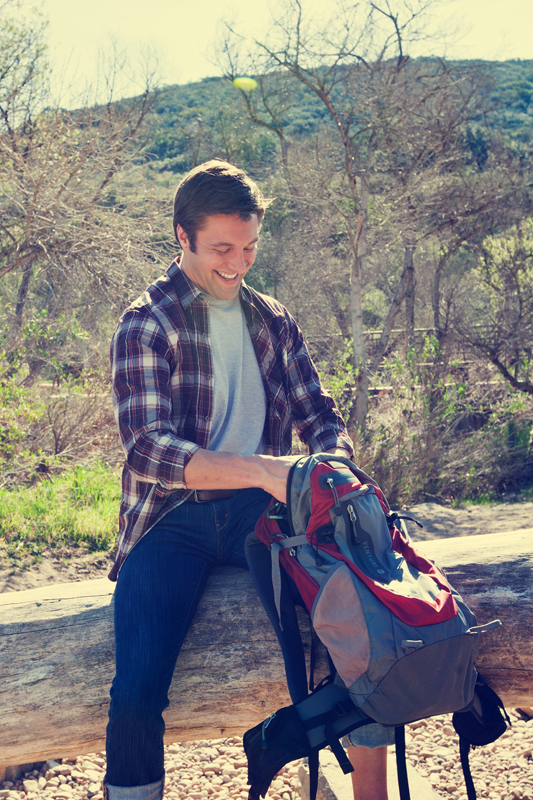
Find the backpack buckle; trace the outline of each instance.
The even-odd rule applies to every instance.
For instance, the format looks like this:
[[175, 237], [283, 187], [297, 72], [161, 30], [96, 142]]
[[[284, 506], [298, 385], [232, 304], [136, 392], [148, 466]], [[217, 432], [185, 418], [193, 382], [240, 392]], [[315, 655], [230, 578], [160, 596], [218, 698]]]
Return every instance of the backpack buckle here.
[[353, 711], [353, 703], [351, 699], [339, 700], [333, 707], [333, 710], [337, 717], [341, 717]]

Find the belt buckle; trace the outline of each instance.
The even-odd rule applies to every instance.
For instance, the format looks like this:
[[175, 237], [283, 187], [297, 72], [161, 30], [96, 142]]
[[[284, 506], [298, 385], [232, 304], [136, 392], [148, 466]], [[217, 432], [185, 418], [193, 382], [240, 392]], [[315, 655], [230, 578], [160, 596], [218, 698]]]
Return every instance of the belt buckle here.
[[193, 490], [192, 495], [193, 499], [195, 503], [199, 503], [201, 502], [198, 497], [197, 490]]

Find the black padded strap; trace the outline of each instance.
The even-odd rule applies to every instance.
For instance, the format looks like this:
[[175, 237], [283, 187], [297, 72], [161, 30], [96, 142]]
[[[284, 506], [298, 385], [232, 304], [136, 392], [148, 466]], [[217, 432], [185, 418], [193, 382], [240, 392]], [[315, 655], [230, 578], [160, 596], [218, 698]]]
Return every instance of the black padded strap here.
[[[335, 706], [327, 711], [310, 718], [302, 722], [303, 726], [306, 731], [311, 730], [321, 725], [327, 725], [348, 714], [354, 710], [354, 705], [352, 699], [346, 699], [335, 704]], [[373, 722], [369, 718], [368, 722]]]
[[310, 615], [309, 619], [311, 642], [310, 656], [309, 677], [309, 681], [308, 686], [311, 693], [315, 691], [314, 677], [316, 662], [317, 638], [312, 622]]
[[395, 727], [395, 739], [396, 759], [398, 783], [399, 787], [400, 800], [410, 800], [410, 794], [407, 771], [406, 759], [405, 730], [404, 725]]
[[465, 738], [461, 736], [459, 741], [460, 751], [460, 756], [467, 794], [468, 800], [476, 800], [476, 792], [471, 773], [469, 762], [470, 743]]
[[339, 764], [344, 774], [347, 774], [354, 771], [353, 766], [352, 766], [344, 749], [331, 725], [326, 725], [324, 731], [329, 745]]
[[319, 751], [311, 753], [308, 757], [309, 773], [309, 800], [316, 800], [318, 785], [319, 756]]

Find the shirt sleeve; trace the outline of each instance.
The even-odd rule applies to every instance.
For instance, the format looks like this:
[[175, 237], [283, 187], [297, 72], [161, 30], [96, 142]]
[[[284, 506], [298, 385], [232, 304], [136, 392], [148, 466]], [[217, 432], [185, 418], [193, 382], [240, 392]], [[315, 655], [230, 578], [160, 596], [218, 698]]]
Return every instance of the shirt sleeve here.
[[336, 447], [344, 449], [349, 456], [353, 456], [353, 443], [347, 432], [345, 424], [331, 397], [321, 384], [320, 378], [306, 346], [302, 333], [293, 318], [287, 313], [288, 334], [289, 347], [287, 357], [287, 371], [289, 383], [289, 399], [295, 427], [301, 440], [309, 447], [311, 453], [317, 453]]
[[172, 356], [166, 336], [157, 322], [149, 315], [131, 309], [124, 315], [112, 339], [111, 350], [113, 394], [113, 405], [120, 438], [129, 468], [138, 480], [159, 485], [164, 492], [186, 488], [184, 473], [186, 465], [199, 446], [178, 436], [172, 420], [171, 381], [172, 371]]

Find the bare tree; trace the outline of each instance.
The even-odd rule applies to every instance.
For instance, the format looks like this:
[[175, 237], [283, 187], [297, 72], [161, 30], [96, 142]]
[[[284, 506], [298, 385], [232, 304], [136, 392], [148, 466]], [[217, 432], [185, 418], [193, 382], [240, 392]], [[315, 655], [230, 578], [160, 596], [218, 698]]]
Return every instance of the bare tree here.
[[[407, 50], [411, 42], [423, 36], [424, 17], [433, 3], [420, 1], [415, 3], [370, 2], [351, 6], [338, 3], [330, 20], [313, 21], [304, 12], [301, 0], [288, 0], [285, 13], [278, 18], [266, 37], [250, 46], [249, 39], [241, 41], [244, 60], [256, 76], [291, 78], [313, 93], [327, 110], [330, 122], [329, 132], [336, 150], [334, 169], [324, 171], [315, 191], [321, 190], [335, 216], [342, 221], [348, 242], [350, 311], [356, 397], [348, 422], [353, 432], [362, 429], [367, 414], [369, 381], [387, 350], [391, 332], [401, 307], [405, 302], [411, 339], [414, 326], [415, 252], [419, 242], [440, 226], [453, 226], [450, 218], [436, 222], [432, 206], [446, 182], [446, 176], [464, 168], [464, 145], [461, 137], [466, 123], [480, 113], [488, 93], [479, 90], [483, 80], [455, 71], [439, 59], [411, 62]], [[382, 336], [370, 361], [365, 350], [363, 307], [365, 284], [378, 255], [385, 258], [394, 249], [404, 254], [385, 318]], [[250, 115], [257, 120], [260, 96], [246, 101]], [[380, 253], [376, 253], [376, 228], [382, 241]], [[227, 64], [226, 74], [231, 75], [235, 58]], [[239, 40], [234, 38], [231, 47], [236, 48]]]
[[[3, 71], [0, 76], [0, 179], [3, 188], [0, 203], [0, 289], [13, 310], [10, 321], [12, 340], [22, 327], [29, 296], [33, 289], [40, 294], [39, 307], [52, 314], [57, 309], [65, 310], [64, 295], [69, 294], [71, 304], [88, 306], [120, 301], [123, 296], [131, 296], [134, 286], [141, 284], [157, 248], [158, 218], [154, 201], [132, 178], [140, 170], [141, 130], [151, 108], [154, 92], [148, 83], [139, 97], [118, 103], [110, 93], [105, 104], [92, 104], [73, 111], [45, 105], [49, 99], [43, 28], [29, 28], [15, 22], [2, 26], [0, 33]], [[113, 89], [113, 76], [108, 72], [108, 89]], [[128, 169], [130, 183], [123, 177]]]

